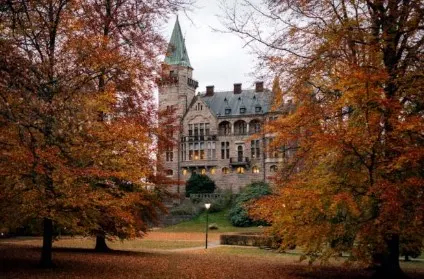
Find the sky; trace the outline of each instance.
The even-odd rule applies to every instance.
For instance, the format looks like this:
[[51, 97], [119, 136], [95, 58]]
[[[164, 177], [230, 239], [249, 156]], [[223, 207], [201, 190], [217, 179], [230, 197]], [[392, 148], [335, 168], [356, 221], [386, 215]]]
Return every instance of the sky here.
[[[182, 31], [185, 36], [185, 42], [191, 65], [194, 69], [193, 74], [193, 78], [199, 82], [199, 86], [195, 92], [206, 92], [205, 87], [209, 85], [215, 85], [215, 91], [232, 91], [234, 83], [242, 83], [242, 88], [253, 88], [256, 80], [251, 74], [254, 70], [255, 61], [255, 57], [249, 53], [249, 48], [243, 48], [243, 43], [241, 39], [233, 34], [224, 33], [213, 31], [212, 28], [219, 29], [224, 29], [219, 19], [222, 13], [219, 7], [219, 0], [197, 0], [195, 7], [192, 11], [187, 13], [188, 17], [182, 12], [178, 15]], [[164, 32], [165, 37], [169, 42], [176, 19], [176, 14], [170, 18]]]

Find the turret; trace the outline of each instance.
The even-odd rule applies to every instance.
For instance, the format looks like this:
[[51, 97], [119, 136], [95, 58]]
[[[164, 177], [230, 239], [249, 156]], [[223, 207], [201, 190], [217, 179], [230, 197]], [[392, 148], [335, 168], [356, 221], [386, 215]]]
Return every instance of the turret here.
[[182, 34], [181, 28], [177, 17], [172, 34], [162, 69], [162, 78], [158, 81], [159, 89], [159, 108], [163, 110], [171, 106], [176, 109], [176, 115], [181, 119], [195, 95], [195, 90], [198, 86], [198, 82], [192, 79], [192, 73], [193, 71], [185, 44], [185, 40]]

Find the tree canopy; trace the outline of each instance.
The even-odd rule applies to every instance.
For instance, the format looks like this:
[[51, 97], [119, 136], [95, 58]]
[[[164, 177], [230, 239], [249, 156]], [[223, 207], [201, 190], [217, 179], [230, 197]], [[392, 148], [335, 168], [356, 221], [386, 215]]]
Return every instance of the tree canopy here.
[[198, 174], [194, 172], [186, 183], [186, 196], [189, 197], [191, 193], [192, 194], [205, 193], [213, 193], [215, 190], [216, 186], [214, 181], [210, 179], [207, 175]]
[[148, 221], [154, 221], [158, 210], [163, 210], [158, 194], [159, 189], [150, 192], [148, 179], [155, 176], [153, 152], [157, 149], [153, 137], [160, 137], [162, 132], [157, 126], [156, 113], [152, 92], [155, 75], [160, 65], [159, 56], [165, 52], [165, 44], [158, 32], [158, 27], [165, 22], [169, 13], [185, 7], [186, 1], [113, 1], [94, 1], [61, 0], [25, 1], [4, 2], [0, 11], [0, 167], [0, 216], [2, 223], [12, 226], [17, 226], [32, 218], [44, 220], [44, 235], [42, 264], [51, 265], [52, 225], [56, 224], [64, 226], [78, 233], [107, 235], [123, 238], [141, 236], [147, 229]]
[[261, 72], [279, 76], [285, 95], [292, 98], [297, 108], [292, 114], [282, 116], [267, 127], [267, 132], [276, 136], [275, 145], [281, 146], [289, 142], [297, 142], [296, 154], [280, 170], [276, 181], [277, 189], [274, 195], [262, 199], [251, 212], [255, 216], [267, 219], [283, 239], [282, 245], [296, 244], [305, 247], [305, 254], [312, 259], [319, 258], [324, 260], [348, 250], [351, 259], [369, 262], [380, 258], [382, 275], [401, 276], [398, 260], [400, 240], [405, 236], [423, 242], [424, 202], [424, 151], [423, 147], [424, 135], [423, 119], [424, 63], [424, 5], [422, 1], [339, 0], [335, 1], [265, 1], [266, 5], [246, 0], [239, 6], [227, 8], [225, 23], [229, 31], [237, 33], [260, 55]]

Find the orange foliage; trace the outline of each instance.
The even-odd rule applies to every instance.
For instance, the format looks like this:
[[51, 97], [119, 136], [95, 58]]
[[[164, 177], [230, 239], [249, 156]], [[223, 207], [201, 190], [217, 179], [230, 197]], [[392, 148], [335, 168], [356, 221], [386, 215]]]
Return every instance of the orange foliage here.
[[[267, 127], [268, 133], [277, 135], [274, 144], [281, 145], [293, 141], [297, 143], [296, 154], [283, 166], [276, 181], [274, 197], [264, 199], [251, 208], [251, 213], [260, 218], [264, 216], [273, 224], [272, 231], [283, 238], [283, 248], [295, 244], [305, 246], [307, 255], [314, 259], [318, 256], [325, 260], [348, 250], [353, 260], [371, 261], [372, 256], [383, 253], [383, 267], [398, 273], [399, 236], [412, 234], [417, 239], [423, 240], [424, 210], [424, 150], [423, 91], [424, 86], [422, 53], [424, 49], [423, 35], [419, 28], [424, 22], [424, 9], [421, 1], [270, 1], [268, 8], [257, 7], [264, 25], [247, 11], [248, 18], [227, 18], [230, 29], [249, 41], [265, 44], [266, 52], [261, 53], [270, 69], [283, 79], [286, 93], [294, 99], [297, 108], [294, 113], [282, 116]], [[278, 31], [267, 38], [260, 35], [262, 26], [275, 26]]]

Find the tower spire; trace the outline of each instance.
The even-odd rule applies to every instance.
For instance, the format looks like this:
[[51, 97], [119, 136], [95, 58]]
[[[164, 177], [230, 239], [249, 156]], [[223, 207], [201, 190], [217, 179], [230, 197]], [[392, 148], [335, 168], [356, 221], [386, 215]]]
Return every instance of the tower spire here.
[[179, 22], [178, 14], [176, 20], [170, 41], [168, 46], [168, 50], [164, 62], [169, 65], [179, 65], [188, 67], [192, 68], [190, 62], [186, 48], [185, 43], [185, 39], [183, 36]]

